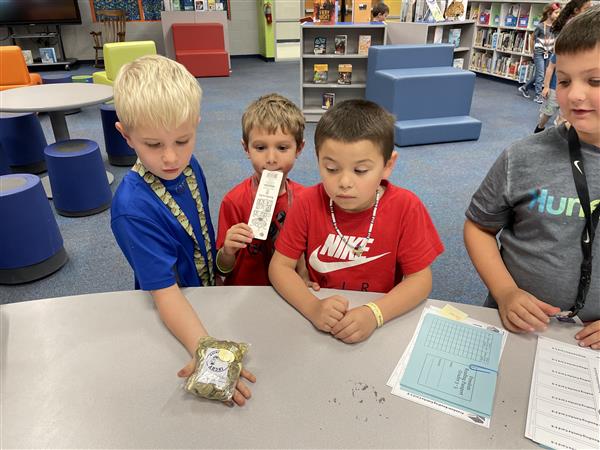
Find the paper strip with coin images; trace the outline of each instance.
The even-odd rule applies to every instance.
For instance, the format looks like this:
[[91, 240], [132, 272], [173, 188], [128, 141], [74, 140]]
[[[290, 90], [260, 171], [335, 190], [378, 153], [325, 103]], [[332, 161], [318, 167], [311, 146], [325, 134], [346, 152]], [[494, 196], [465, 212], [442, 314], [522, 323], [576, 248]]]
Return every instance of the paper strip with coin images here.
[[272, 171], [264, 170], [256, 193], [248, 224], [251, 228], [256, 239], [263, 240], [267, 239], [271, 221], [273, 215], [281, 184], [283, 177], [283, 173], [278, 171]]

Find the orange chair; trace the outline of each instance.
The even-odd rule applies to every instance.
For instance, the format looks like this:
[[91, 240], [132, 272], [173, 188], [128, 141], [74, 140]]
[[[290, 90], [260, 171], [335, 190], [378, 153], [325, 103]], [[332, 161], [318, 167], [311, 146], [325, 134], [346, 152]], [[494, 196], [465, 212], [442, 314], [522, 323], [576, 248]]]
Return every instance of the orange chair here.
[[27, 66], [20, 47], [16, 46], [0, 46], [0, 91], [19, 87], [42, 84], [42, 80], [40, 75], [36, 73], [29, 73]]

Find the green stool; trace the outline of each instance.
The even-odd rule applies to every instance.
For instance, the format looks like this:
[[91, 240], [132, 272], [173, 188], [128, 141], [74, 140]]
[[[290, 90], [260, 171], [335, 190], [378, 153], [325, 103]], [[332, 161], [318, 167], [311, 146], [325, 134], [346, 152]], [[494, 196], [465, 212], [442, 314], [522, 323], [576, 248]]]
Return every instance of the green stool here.
[[93, 83], [93, 79], [92, 75], [73, 75], [71, 78], [73, 83]]

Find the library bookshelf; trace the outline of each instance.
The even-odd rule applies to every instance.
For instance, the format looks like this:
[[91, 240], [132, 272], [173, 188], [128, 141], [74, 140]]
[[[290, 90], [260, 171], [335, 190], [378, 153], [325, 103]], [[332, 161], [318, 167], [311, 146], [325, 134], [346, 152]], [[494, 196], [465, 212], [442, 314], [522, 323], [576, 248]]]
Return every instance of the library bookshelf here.
[[448, 43], [451, 39], [451, 34], [458, 32], [459, 43], [454, 50], [454, 60], [462, 59], [462, 65], [458, 68], [468, 69], [470, 65], [470, 61], [475, 29], [475, 20], [466, 20], [462, 21], [426, 22], [387, 22], [387, 44], [418, 44], [441, 43]]
[[544, 6], [549, 2], [545, 0], [515, 1], [488, 0], [471, 2], [468, 17], [475, 22], [474, 40], [469, 63], [469, 69], [475, 72], [482, 73], [501, 78], [525, 83], [534, 73], [533, 54], [533, 32], [541, 17]]
[[[328, 25], [307, 22], [302, 24], [301, 43], [302, 41], [300, 70], [301, 108], [307, 122], [317, 122], [325, 111], [323, 107], [324, 101], [331, 98], [328, 94], [334, 94], [334, 102], [352, 99], [361, 99], [365, 96], [368, 54], [359, 54], [358, 49], [360, 36], [371, 36], [370, 45], [383, 45], [386, 41], [386, 25], [379, 23], [339, 23]], [[338, 84], [340, 64], [352, 64], [351, 84]], [[315, 65], [328, 64], [326, 83], [315, 83]], [[346, 36], [345, 52], [341, 54], [335, 54], [336, 36]], [[322, 38], [326, 39], [325, 48], [325, 53], [315, 54], [315, 38]]]

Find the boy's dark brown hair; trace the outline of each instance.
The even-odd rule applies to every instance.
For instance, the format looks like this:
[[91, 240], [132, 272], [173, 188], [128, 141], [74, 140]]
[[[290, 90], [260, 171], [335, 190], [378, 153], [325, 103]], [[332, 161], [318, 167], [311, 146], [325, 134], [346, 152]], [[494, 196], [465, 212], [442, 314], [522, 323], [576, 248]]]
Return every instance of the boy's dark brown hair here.
[[395, 120], [394, 116], [386, 111], [378, 105], [369, 100], [348, 100], [338, 103], [324, 114], [318, 123], [315, 132], [315, 148], [318, 157], [320, 147], [328, 138], [346, 143], [352, 143], [362, 140], [367, 140], [379, 147], [386, 164], [394, 150], [394, 126]]
[[293, 136], [298, 146], [303, 142], [303, 138], [305, 126], [304, 116], [297, 106], [290, 100], [276, 93], [272, 93], [263, 96], [251, 103], [247, 108], [242, 117], [242, 129], [244, 142], [248, 145], [250, 131], [254, 128], [258, 128], [262, 129], [268, 133], [273, 134], [280, 130], [283, 134], [288, 134]]
[[375, 5], [374, 5], [372, 9], [372, 17], [375, 17], [380, 14], [389, 14], [389, 7], [384, 3], [379, 3]]
[[555, 52], [557, 55], [564, 54], [571, 54], [594, 49], [600, 42], [600, 5], [596, 5], [573, 18], [564, 26], [555, 43]]

